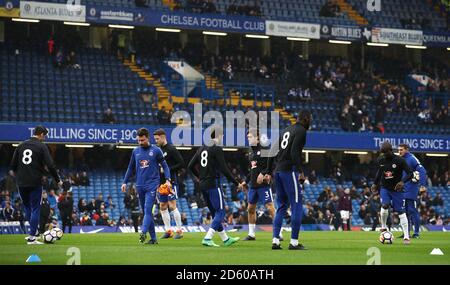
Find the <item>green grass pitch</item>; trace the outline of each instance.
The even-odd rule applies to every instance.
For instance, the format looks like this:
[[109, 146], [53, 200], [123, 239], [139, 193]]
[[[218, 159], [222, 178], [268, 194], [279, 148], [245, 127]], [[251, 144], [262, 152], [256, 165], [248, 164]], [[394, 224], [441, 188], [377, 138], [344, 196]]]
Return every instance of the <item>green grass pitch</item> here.
[[[42, 260], [41, 264], [57, 264], [64, 265], [70, 257], [66, 251], [71, 247], [77, 247], [80, 251], [80, 260], [82, 265], [95, 264], [195, 264], [228, 264], [232, 265], [247, 264], [261, 265], [282, 264], [366, 264], [370, 257], [367, 253], [369, 248], [376, 247], [381, 251], [381, 264], [450, 264], [450, 234], [443, 232], [422, 232], [420, 240], [412, 240], [410, 245], [404, 245], [400, 239], [396, 239], [392, 245], [384, 245], [378, 242], [379, 233], [373, 232], [301, 232], [301, 242], [308, 247], [309, 251], [287, 251], [288, 239], [282, 242], [283, 250], [275, 251], [271, 250], [271, 233], [265, 232], [258, 232], [256, 241], [245, 242], [241, 241], [230, 247], [224, 247], [216, 234], [215, 241], [222, 246], [218, 248], [211, 248], [200, 245], [205, 233], [185, 233], [185, 237], [180, 240], [159, 240], [159, 245], [143, 245], [138, 242], [138, 234], [66, 234], [62, 239], [54, 244], [38, 245], [26, 245], [23, 235], [0, 235], [0, 264], [26, 264], [26, 258], [32, 254], [37, 254]], [[441, 256], [429, 255], [433, 248], [439, 248], [445, 253]], [[235, 232], [228, 235], [244, 238], [247, 233], [241, 232]]]

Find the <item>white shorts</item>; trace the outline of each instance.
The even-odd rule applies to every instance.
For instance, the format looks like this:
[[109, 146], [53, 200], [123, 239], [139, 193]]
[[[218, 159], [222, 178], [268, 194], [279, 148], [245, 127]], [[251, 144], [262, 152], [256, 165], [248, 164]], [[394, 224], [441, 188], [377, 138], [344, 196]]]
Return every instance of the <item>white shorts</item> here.
[[342, 219], [344, 220], [348, 220], [350, 217], [350, 213], [349, 211], [341, 210], [340, 213]]

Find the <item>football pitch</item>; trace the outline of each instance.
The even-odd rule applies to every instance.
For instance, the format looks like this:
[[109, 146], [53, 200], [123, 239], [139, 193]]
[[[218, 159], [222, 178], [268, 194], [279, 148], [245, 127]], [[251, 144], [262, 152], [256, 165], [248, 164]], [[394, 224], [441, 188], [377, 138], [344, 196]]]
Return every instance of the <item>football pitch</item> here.
[[[378, 242], [379, 233], [375, 232], [301, 232], [300, 241], [310, 250], [304, 251], [288, 251], [288, 233], [285, 232], [285, 239], [282, 243], [283, 249], [275, 251], [271, 249], [271, 233], [265, 232], [257, 232], [257, 241], [241, 241], [229, 247], [225, 247], [216, 234], [214, 240], [222, 247], [214, 248], [202, 246], [201, 243], [204, 233], [185, 233], [184, 239], [178, 240], [170, 239], [160, 240], [158, 245], [139, 244], [137, 234], [66, 234], [62, 239], [54, 244], [34, 245], [26, 245], [23, 235], [0, 235], [0, 264], [20, 265], [25, 263], [29, 255], [36, 254], [41, 258], [42, 262], [36, 264], [64, 265], [72, 257], [73, 247], [79, 249], [79, 260], [81, 265], [106, 265], [152, 264], [201, 265], [205, 264], [232, 265], [268, 265], [277, 264], [281, 265], [306, 264], [314, 265], [345, 264], [365, 265], [375, 252], [379, 251], [379, 256], [381, 265], [394, 264], [450, 264], [450, 234], [445, 232], [423, 232], [420, 240], [413, 239], [410, 245], [403, 245], [401, 239], [396, 239], [392, 245], [385, 245]], [[434, 248], [440, 248], [445, 255], [429, 255]], [[246, 236], [246, 232], [233, 232], [229, 236], [238, 236], [242, 239]]]

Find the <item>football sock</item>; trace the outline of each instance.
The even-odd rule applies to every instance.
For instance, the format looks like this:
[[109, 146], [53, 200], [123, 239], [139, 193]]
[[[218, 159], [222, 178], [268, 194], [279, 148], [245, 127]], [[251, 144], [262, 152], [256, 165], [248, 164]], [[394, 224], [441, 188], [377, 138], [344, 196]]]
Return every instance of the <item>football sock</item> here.
[[381, 221], [381, 226], [383, 229], [387, 229], [387, 224], [386, 226], [388, 216], [389, 214], [389, 210], [383, 208], [382, 207], [380, 211]]
[[279, 245], [280, 243], [279, 239], [277, 238], [273, 238], [273, 239], [272, 243], [275, 244]]
[[228, 240], [228, 236], [226, 232], [225, 231], [225, 230], [218, 232], [219, 235], [222, 240], [223, 241], [224, 241]]
[[212, 239], [213, 236], [215, 232], [215, 230], [211, 228], [210, 227], [205, 237], [205, 239]]
[[409, 233], [408, 224], [408, 220], [406, 214], [407, 213], [402, 213], [404, 214], [399, 215], [400, 221], [401, 226], [402, 226], [404, 237], [405, 239], [409, 239]]
[[255, 237], [255, 229], [256, 225], [254, 224], [249, 224], [249, 233], [248, 235], [252, 237]]
[[168, 209], [161, 211], [161, 214], [165, 228], [166, 231], [170, 229], [170, 214]]
[[182, 224], [181, 219], [181, 215], [177, 207], [176, 209], [172, 211], [174, 218], [174, 219], [176, 223], [176, 229], [179, 230], [181, 229]]
[[294, 246], [297, 246], [298, 244], [298, 239], [291, 239], [291, 240], [290, 244]]
[[283, 234], [281, 233], [283, 233], [283, 229], [281, 227], [279, 235], [280, 238], [283, 238]]

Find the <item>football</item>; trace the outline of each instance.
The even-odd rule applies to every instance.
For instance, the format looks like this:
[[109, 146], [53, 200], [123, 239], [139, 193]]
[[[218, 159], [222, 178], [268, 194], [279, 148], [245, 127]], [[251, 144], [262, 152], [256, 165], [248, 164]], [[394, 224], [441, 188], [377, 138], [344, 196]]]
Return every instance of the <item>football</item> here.
[[50, 244], [55, 242], [57, 238], [56, 235], [56, 233], [51, 230], [44, 232], [43, 237], [44, 242]]
[[392, 233], [388, 231], [385, 231], [380, 234], [379, 241], [383, 244], [392, 244], [394, 239], [394, 237]]
[[161, 195], [166, 196], [171, 194], [172, 192], [172, 190], [170, 186], [169, 188], [166, 184], [162, 184], [158, 189], [158, 190], [160, 194]]
[[51, 230], [51, 234], [56, 237], [57, 240], [60, 240], [61, 239], [63, 235], [63, 231], [61, 229], [57, 228], [54, 228]]

